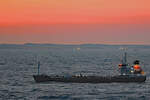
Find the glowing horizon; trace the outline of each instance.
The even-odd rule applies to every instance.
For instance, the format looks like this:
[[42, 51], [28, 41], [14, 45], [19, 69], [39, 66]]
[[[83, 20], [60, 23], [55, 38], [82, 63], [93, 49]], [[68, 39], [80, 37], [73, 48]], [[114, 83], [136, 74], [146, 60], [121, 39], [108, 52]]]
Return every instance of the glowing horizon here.
[[90, 0], [43, 0], [45, 1], [39, 0], [1, 0], [0, 3], [0, 43], [15, 43], [17, 44], [30, 42], [37, 43], [62, 43], [68, 44], [72, 43], [74, 44], [87, 43], [124, 44], [150, 44], [149, 38], [150, 28], [150, 5], [149, 7], [150, 1], [148, 0]]

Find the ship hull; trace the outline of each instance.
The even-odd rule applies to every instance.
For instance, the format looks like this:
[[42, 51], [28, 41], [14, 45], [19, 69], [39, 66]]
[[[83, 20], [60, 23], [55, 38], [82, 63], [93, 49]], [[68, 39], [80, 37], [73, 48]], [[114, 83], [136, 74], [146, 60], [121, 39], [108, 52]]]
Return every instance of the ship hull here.
[[125, 82], [145, 82], [146, 80], [146, 76], [142, 75], [126, 75], [110, 76], [74, 76], [68, 77], [60, 76], [56, 76], [40, 75], [33, 75], [33, 77], [36, 83], [37, 81], [37, 83], [44, 82], [57, 82], [72, 83], [105, 83], [120, 82], [118, 83]]

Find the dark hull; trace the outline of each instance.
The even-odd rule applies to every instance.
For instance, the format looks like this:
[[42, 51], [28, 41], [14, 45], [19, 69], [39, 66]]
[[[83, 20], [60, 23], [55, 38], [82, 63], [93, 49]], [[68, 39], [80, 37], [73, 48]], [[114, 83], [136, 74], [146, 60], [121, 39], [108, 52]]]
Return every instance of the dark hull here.
[[57, 82], [72, 83], [105, 83], [120, 82], [145, 82], [146, 78], [146, 76], [142, 75], [126, 75], [110, 76], [104, 76], [106, 77], [100, 76], [77, 76], [79, 77], [75, 76], [68, 77], [60, 76], [55, 76], [39, 75], [33, 75], [35, 82], [39, 83], [40, 82]]

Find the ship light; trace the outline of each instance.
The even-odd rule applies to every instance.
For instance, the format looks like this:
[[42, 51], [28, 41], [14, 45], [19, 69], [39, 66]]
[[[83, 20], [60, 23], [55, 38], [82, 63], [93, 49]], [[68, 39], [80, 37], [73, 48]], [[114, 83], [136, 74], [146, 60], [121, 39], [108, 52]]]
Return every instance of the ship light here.
[[131, 74], [132, 73], [135, 71], [131, 70]]

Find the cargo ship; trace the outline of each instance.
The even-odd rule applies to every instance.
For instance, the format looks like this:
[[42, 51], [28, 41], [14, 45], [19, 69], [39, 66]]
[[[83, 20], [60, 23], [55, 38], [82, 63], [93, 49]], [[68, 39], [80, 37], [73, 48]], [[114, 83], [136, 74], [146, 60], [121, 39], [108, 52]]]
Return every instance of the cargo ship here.
[[120, 74], [115, 76], [83, 76], [82, 74], [78, 75], [64, 76], [57, 75], [53, 76], [51, 75], [47, 75], [39, 74], [40, 64], [40, 62], [38, 62], [38, 73], [37, 75], [33, 75], [33, 77], [36, 83], [47, 82], [56, 82], [73, 83], [110, 83], [117, 82], [121, 83], [125, 82], [123, 83], [134, 82], [139, 82], [137, 83], [145, 82], [146, 80], [146, 76], [143, 70], [140, 66], [139, 64], [140, 64], [139, 60], [135, 60], [133, 64], [135, 65], [131, 66], [128, 64], [127, 63], [127, 53], [125, 52], [123, 57], [122, 62], [123, 63], [119, 64], [119, 70]]

